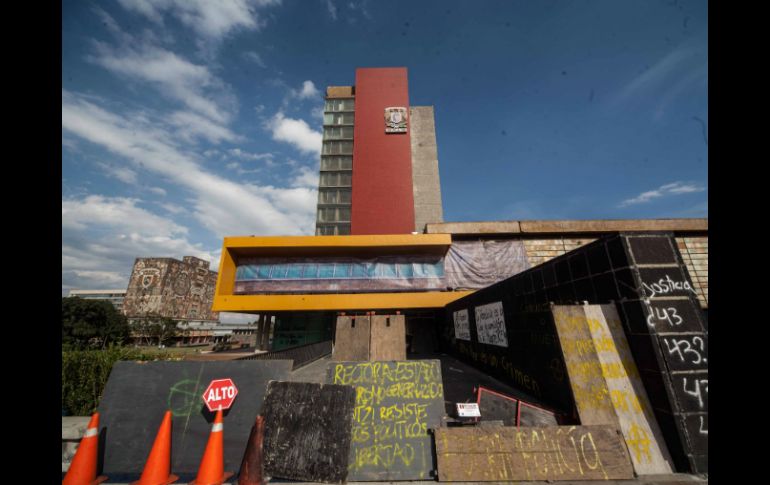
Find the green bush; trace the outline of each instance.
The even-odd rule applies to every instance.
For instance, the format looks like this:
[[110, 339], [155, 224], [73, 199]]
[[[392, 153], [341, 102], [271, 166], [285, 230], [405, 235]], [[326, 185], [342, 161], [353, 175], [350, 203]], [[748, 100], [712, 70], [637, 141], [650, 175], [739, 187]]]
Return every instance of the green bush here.
[[87, 416], [96, 411], [104, 388], [114, 363], [121, 360], [126, 361], [138, 361], [169, 360], [174, 359], [169, 352], [154, 352], [150, 354], [134, 348], [115, 346], [110, 346], [103, 350], [62, 350], [62, 409], [70, 415], [79, 416]]

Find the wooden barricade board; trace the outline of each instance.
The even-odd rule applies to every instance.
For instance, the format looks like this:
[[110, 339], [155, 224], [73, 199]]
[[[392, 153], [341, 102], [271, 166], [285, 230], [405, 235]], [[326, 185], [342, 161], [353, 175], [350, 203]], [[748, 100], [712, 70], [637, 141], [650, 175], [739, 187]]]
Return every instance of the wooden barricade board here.
[[332, 360], [337, 361], [365, 361], [369, 360], [370, 348], [370, 316], [338, 316], [336, 324], [336, 332], [332, 356]]
[[667, 474], [672, 473], [672, 461], [659, 428], [630, 350], [615, 305], [587, 305], [583, 306], [595, 347], [620, 427], [629, 450], [634, 469], [638, 475]]
[[344, 483], [347, 479], [351, 431], [351, 420], [355, 398], [355, 390], [348, 386], [294, 382], [281, 382], [271, 381], [268, 386], [262, 412], [265, 424], [263, 451], [264, 472], [267, 476], [328, 483]]
[[481, 414], [481, 421], [494, 421], [499, 420], [506, 426], [516, 426], [519, 407], [519, 400], [502, 394], [491, 391], [485, 388], [481, 387], [478, 391], [477, 403]]
[[356, 393], [349, 461], [348, 481], [429, 480], [435, 479], [435, 463], [432, 441], [427, 429], [441, 427], [445, 412], [440, 360], [411, 360], [384, 362], [336, 362], [329, 365], [329, 383], [355, 386]]
[[477, 400], [481, 415], [481, 422], [499, 420], [507, 426], [555, 426], [559, 424], [554, 413], [512, 397], [480, 386]]
[[406, 340], [405, 315], [373, 315], [371, 318], [371, 329], [370, 352], [368, 361], [393, 361], [406, 360]]
[[246, 360], [241, 361], [195, 362], [180, 361], [146, 362], [116, 362], [112, 369], [99, 404], [100, 426], [106, 434], [103, 473], [118, 482], [128, 483], [139, 478], [166, 409], [172, 411], [172, 441], [171, 470], [184, 481], [192, 480], [196, 475], [211, 431], [214, 415], [206, 408], [202, 395], [212, 380], [230, 377], [238, 388], [238, 394], [231, 408], [224, 412], [224, 471], [238, 472], [250, 432], [263, 401], [269, 380], [285, 380], [290, 374], [292, 363], [287, 360]]
[[582, 305], [553, 305], [551, 309], [571, 388], [581, 425], [609, 425], [618, 427], [619, 423], [612, 404], [607, 386], [584, 311]]
[[439, 481], [481, 481], [590, 480], [633, 479], [633, 470], [626, 447], [617, 429], [609, 426], [551, 426], [523, 428], [505, 427], [484, 428], [471, 427], [438, 428], [434, 430], [438, 468]]

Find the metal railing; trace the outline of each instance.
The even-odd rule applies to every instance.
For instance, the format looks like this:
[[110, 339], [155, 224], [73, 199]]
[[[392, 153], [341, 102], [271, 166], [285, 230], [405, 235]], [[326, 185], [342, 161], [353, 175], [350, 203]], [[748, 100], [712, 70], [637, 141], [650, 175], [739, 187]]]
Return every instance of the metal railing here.
[[295, 370], [331, 353], [332, 351], [332, 340], [303, 345], [281, 350], [271, 351], [239, 358], [236, 360], [293, 360], [292, 370]]

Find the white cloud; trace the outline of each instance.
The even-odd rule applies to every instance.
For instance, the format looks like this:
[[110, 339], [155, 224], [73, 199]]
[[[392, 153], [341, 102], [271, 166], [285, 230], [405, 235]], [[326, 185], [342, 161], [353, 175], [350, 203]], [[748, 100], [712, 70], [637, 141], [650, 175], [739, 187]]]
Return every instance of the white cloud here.
[[325, 0], [326, 6], [330, 16], [332, 17], [332, 20], [336, 21], [337, 19], [337, 8], [332, 1], [333, 0]]
[[232, 31], [241, 29], [258, 30], [264, 25], [257, 13], [256, 9], [280, 4], [282, 0], [239, 0], [221, 1], [199, 0], [118, 0], [123, 7], [141, 14], [159, 24], [163, 25], [163, 14], [167, 13], [176, 17], [184, 24], [210, 40], [215, 40], [223, 37]]
[[125, 288], [136, 257], [173, 257], [179, 259], [186, 255], [196, 256], [218, 265], [218, 253], [206, 250], [188, 240], [188, 229], [166, 218], [157, 215], [139, 206], [140, 201], [136, 199], [92, 195], [81, 198], [66, 198], [62, 200], [62, 288]]
[[293, 95], [299, 99], [303, 99], [314, 98], [320, 96], [320, 92], [315, 86], [313, 82], [309, 80], [304, 81], [301, 89], [297, 90], [292, 90]]
[[170, 213], [175, 215], [177, 214], [186, 213], [187, 211], [185, 208], [176, 204], [170, 203], [162, 203], [158, 205]]
[[200, 138], [205, 139], [214, 144], [218, 144], [222, 141], [236, 141], [241, 139], [229, 129], [206, 118], [190, 112], [178, 111], [170, 115], [169, 121], [176, 127], [176, 134], [188, 141], [192, 141], [196, 138]]
[[164, 188], [156, 187], [152, 187], [148, 188], [149, 191], [158, 195], [165, 197], [167, 194], [166, 190], [162, 189]]
[[698, 192], [702, 192], [706, 188], [690, 183], [674, 182], [672, 183], [663, 185], [657, 189], [644, 192], [635, 197], [625, 200], [620, 203], [620, 207], [636, 204], [645, 203], [658, 198], [673, 195], [678, 195]]
[[91, 195], [81, 199], [63, 199], [62, 204], [62, 229], [84, 229], [89, 225], [120, 227], [129, 233], [144, 233], [162, 236], [171, 236], [177, 234], [186, 234], [188, 229], [136, 206], [139, 199], [117, 197], [111, 198], [98, 195]]
[[228, 149], [228, 153], [232, 156], [244, 160], [262, 160], [271, 159], [275, 156], [271, 153], [251, 153], [243, 151], [238, 148]]
[[230, 89], [205, 66], [192, 63], [174, 53], [159, 47], [143, 44], [136, 47], [126, 44], [118, 48], [99, 42], [94, 42], [97, 55], [88, 57], [93, 62], [115, 73], [137, 80], [149, 83], [157, 88], [164, 96], [181, 102], [189, 109], [219, 124], [226, 124], [231, 119], [236, 108], [236, 100]]
[[137, 173], [129, 168], [121, 166], [119, 166], [103, 163], [98, 163], [98, 166], [102, 168], [108, 176], [115, 178], [123, 182], [131, 185], [136, 184], [137, 180]]
[[702, 51], [702, 47], [696, 44], [694, 38], [678, 46], [663, 56], [659, 60], [629, 81], [616, 92], [608, 96], [610, 106], [616, 107], [653, 96], [658, 102], [654, 115], [654, 119], [660, 119], [665, 113], [666, 107], [679, 96], [708, 79], [708, 66], [706, 53]]
[[306, 187], [314, 189], [318, 187], [319, 181], [319, 173], [318, 169], [314, 170], [308, 167], [301, 167], [299, 170], [299, 174], [294, 177], [291, 183], [292, 186], [297, 187]]
[[267, 122], [267, 126], [271, 131], [273, 140], [289, 143], [302, 152], [320, 156], [322, 141], [322, 133], [312, 130], [304, 120], [288, 118], [280, 111]]
[[248, 51], [243, 54], [244, 58], [251, 61], [255, 63], [259, 66], [263, 68], [267, 67], [266, 66], [261, 56], [257, 53], [253, 51]]
[[[161, 125], [150, 122], [139, 115], [117, 115], [76, 94], [62, 91], [62, 128], [71, 134], [98, 145], [189, 191], [192, 195], [191, 212], [198, 221], [218, 238], [226, 236], [244, 234], [283, 235], [311, 234], [314, 222], [316, 201], [304, 189], [264, 187], [227, 180], [202, 168], [198, 154], [179, 145], [172, 132]], [[292, 131], [278, 128], [276, 132], [290, 140]], [[320, 148], [320, 133], [315, 133], [317, 140], [316, 153]]]
[[230, 170], [234, 170], [238, 175], [242, 175], [261, 172], [261, 168], [253, 169], [246, 169], [238, 162], [231, 162], [226, 165], [226, 168]]

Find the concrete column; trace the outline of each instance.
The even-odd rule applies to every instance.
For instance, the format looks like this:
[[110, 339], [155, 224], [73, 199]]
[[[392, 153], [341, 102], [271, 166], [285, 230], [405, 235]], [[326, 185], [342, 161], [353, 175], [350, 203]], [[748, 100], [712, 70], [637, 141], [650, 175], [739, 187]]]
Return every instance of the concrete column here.
[[266, 317], [266, 321], [265, 330], [263, 334], [263, 348], [266, 350], [271, 350], [270, 339], [269, 340], [271, 330], [272, 330], [275, 324], [274, 320], [276, 315], [268, 314]]

